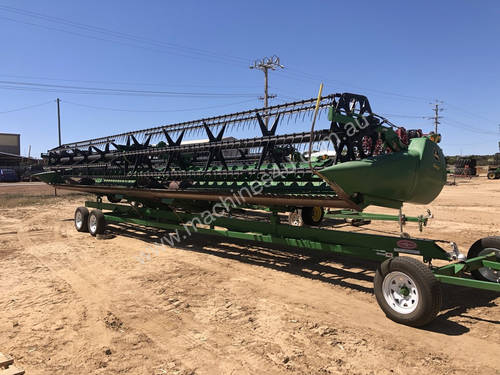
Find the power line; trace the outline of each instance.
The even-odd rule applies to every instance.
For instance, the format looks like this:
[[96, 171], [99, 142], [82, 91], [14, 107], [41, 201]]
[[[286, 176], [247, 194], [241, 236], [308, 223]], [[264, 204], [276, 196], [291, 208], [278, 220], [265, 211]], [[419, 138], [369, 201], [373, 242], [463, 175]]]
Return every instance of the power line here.
[[486, 130], [487, 129], [478, 128], [462, 122], [448, 117], [448, 119], [452, 122], [444, 121], [443, 122], [444, 124], [462, 129], [471, 132], [479, 134], [488, 135], [497, 135], [497, 132]]
[[352, 84], [344, 81], [331, 79], [324, 76], [310, 74], [293, 68], [289, 68], [286, 72], [277, 72], [277, 74], [285, 77], [286, 78], [295, 79], [301, 81], [307, 81], [324, 82], [333, 86], [337, 86], [339, 84], [357, 89], [374, 93], [380, 95], [398, 97], [408, 100], [420, 100], [427, 101], [432, 99], [425, 97], [415, 96], [392, 92], [375, 89]]
[[[50, 16], [43, 14], [12, 7], [0, 5], [0, 10], [18, 15], [25, 16], [79, 30], [87, 33], [77, 32], [73, 30], [61, 29], [46, 25], [33, 23], [28, 21], [4, 17], [0, 17], [10, 21], [29, 25], [71, 34], [83, 37], [122, 44], [149, 49], [162, 49], [164, 53], [167, 49], [171, 53], [195, 59], [204, 58], [214, 61], [236, 64], [242, 66], [248, 62], [248, 59], [217, 53], [202, 49], [183, 46], [176, 44], [147, 38], [126, 33], [111, 30], [105, 28], [67, 20], [63, 18]], [[136, 44], [125, 43], [124, 40], [130, 42]], [[107, 35], [108, 39], [102, 37]]]
[[[231, 55], [223, 54], [203, 49], [190, 47], [168, 42], [156, 40], [127, 33], [116, 31], [101, 27], [73, 21], [62, 18], [4, 5], [0, 5], [0, 10], [8, 13], [31, 18], [79, 30], [87, 34], [66, 29], [61, 29], [45, 25], [37, 24], [29, 21], [0, 16], [0, 18], [19, 23], [61, 32], [102, 41], [121, 44], [129, 46], [143, 48], [158, 52], [167, 52], [181, 56], [200, 60], [203, 59], [213, 62], [226, 63], [240, 66], [241, 67], [245, 66], [250, 59]], [[429, 100], [429, 98], [404, 94], [365, 87], [352, 84], [344, 81], [327, 78], [323, 75], [317, 75], [297, 69], [293, 67], [288, 67], [287, 72], [276, 72], [286, 78], [304, 81], [322, 81], [328, 84], [335, 86], [339, 84], [369, 92], [379, 95], [397, 97], [407, 100]], [[479, 117], [489, 121], [493, 121], [483, 116], [466, 110], [461, 107], [446, 102], [446, 104], [472, 116]], [[23, 90], [26, 91], [41, 91], [39, 90]], [[88, 81], [96, 84], [98, 81]], [[89, 92], [85, 94], [95, 94]]]
[[[167, 52], [162, 50], [135, 44], [128, 43], [121, 41], [109, 39], [104, 38], [91, 35], [82, 34], [74, 31], [66, 30], [44, 25], [42, 25], [27, 21], [23, 21], [3, 16], [0, 16], [0, 19], [7, 20], [13, 22], [31, 26], [33, 26], [49, 30], [56, 31], [91, 39], [108, 42], [134, 47], [152, 51], [157, 52]], [[187, 57], [191, 57], [193, 56], [184, 56]], [[180, 54], [179, 55], [183, 56], [185, 55]]]
[[123, 109], [107, 107], [97, 106], [78, 103], [70, 101], [64, 100], [64, 103], [82, 107], [90, 108], [94, 109], [114, 111], [121, 112], [147, 113], [162, 113], [179, 112], [183, 112], [201, 110], [217, 108], [226, 107], [255, 101], [255, 99], [252, 99], [243, 101], [224, 104], [204, 107], [167, 110], [139, 110]]
[[[156, 40], [121, 32], [115, 31], [101, 27], [67, 20], [63, 18], [51, 16], [18, 8], [2, 5], [0, 5], [0, 10], [18, 15], [25, 16], [74, 28], [86, 32], [90, 32], [98, 35], [94, 35], [84, 34], [69, 30], [63, 29], [59, 29], [45, 25], [36, 24], [6, 17], [0, 17], [7, 20], [71, 34], [103, 41], [118, 43], [134, 47], [144, 48], [159, 52], [163, 52], [167, 49], [172, 53], [185, 57], [207, 60], [224, 63], [235, 64], [241, 67], [245, 65], [250, 59], [215, 52], [202, 49], [184, 46], [178, 44]], [[315, 75], [301, 71], [292, 67], [287, 73], [277, 72], [287, 78], [311, 81], [322, 81], [333, 85], [334, 86], [341, 84], [380, 95], [399, 97], [408, 100], [429, 100], [429, 98], [409, 95], [369, 88], [344, 82], [339, 80], [327, 79], [323, 76]], [[116, 39], [106, 39], [101, 36], [104, 35]], [[124, 40], [131, 42], [136, 44], [125, 43]], [[163, 48], [163, 50], [158, 50], [158, 48]]]
[[414, 118], [423, 119], [427, 117], [420, 115], [413, 115], [395, 114], [387, 114], [383, 113], [379, 115], [381, 115], [385, 117], [393, 117], [410, 118]]
[[62, 78], [44, 77], [36, 76], [16, 75], [0, 74], [0, 77], [28, 79], [52, 81], [68, 82], [91, 83], [95, 84], [120, 85], [154, 86], [169, 87], [190, 87], [203, 88], [226, 89], [246, 89], [250, 88], [260, 87], [260, 85], [252, 84], [254, 85], [240, 86], [210, 85], [206, 85], [179, 84], [157, 83], [145, 82], [136, 82], [114, 81], [90, 80], [83, 80]]
[[41, 103], [27, 106], [5, 111], [0, 111], [0, 114], [2, 114], [14, 112], [20, 111], [37, 107], [46, 105], [54, 102], [52, 100]]
[[195, 92], [156, 91], [146, 90], [120, 89], [93, 87], [46, 84], [30, 82], [14, 81], [4, 81], [0, 80], [0, 88], [5, 89], [32, 89], [36, 91], [42, 91], [46, 90], [50, 92], [58, 91], [60, 89], [70, 93], [81, 94], [121, 95], [140, 96], [156, 96], [179, 97], [208, 97], [212, 98], [223, 97], [253, 97], [257, 94], [231, 93], [217, 93]]
[[295, 96], [286, 95], [280, 92], [278, 92], [278, 97], [294, 101], [299, 101], [303, 99], [304, 98], [302, 98]]
[[225, 54], [222, 54], [203, 49], [185, 46], [174, 43], [157, 40], [122, 32], [112, 30], [79, 22], [72, 21], [59, 17], [51, 16], [10, 6], [0, 5], [0, 9], [10, 12], [44, 20], [55, 23], [63, 24], [67, 26], [73, 27], [89, 31], [111, 35], [116, 37], [128, 39], [136, 41], [144, 42], [164, 47], [186, 51], [190, 53], [194, 53], [204, 55], [210, 55], [211, 57], [222, 58], [235, 61], [242, 63], [247, 63], [248, 59]]
[[464, 109], [463, 107], [452, 104], [446, 101], [445, 104], [458, 110], [471, 116], [475, 118], [479, 117], [483, 119], [493, 123], [494, 121], [484, 116]]

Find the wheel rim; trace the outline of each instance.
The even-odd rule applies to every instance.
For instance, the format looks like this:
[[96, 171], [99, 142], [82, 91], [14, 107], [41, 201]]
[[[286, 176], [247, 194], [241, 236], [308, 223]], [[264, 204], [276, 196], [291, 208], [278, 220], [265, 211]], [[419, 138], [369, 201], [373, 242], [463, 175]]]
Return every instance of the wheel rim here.
[[293, 212], [289, 214], [290, 216], [290, 217], [289, 221], [292, 226], [300, 226], [301, 222], [300, 221], [300, 215], [298, 214], [299, 213]]
[[81, 229], [83, 225], [83, 217], [81, 212], [79, 211], [77, 211], [75, 215], [75, 225], [77, 229]]
[[91, 232], [92, 233], [96, 233], [97, 225], [97, 219], [95, 215], [91, 215], [89, 218], [89, 228]]
[[[494, 270], [490, 268], [486, 267], [482, 267], [478, 269], [479, 273], [486, 279], [490, 281], [496, 282], [500, 282], [500, 271]], [[493, 251], [496, 255], [497, 262], [498, 261], [500, 261], [500, 250], [495, 248], [485, 248], [479, 252], [478, 256], [484, 256], [492, 253]]]
[[414, 281], [406, 274], [398, 271], [393, 271], [387, 275], [384, 279], [382, 287], [384, 297], [389, 306], [395, 311], [401, 314], [410, 314], [417, 308], [419, 300], [419, 295], [417, 287]]
[[312, 212], [312, 218], [314, 222], [317, 222], [321, 220], [322, 213], [322, 209], [323, 208], [315, 206], [317, 207], [313, 207]]

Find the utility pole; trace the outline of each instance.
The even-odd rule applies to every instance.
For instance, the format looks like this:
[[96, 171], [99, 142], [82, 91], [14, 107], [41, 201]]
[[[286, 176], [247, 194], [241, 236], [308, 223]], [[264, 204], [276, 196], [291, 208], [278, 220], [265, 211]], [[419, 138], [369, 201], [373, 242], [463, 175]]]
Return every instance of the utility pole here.
[[[500, 139], [498, 142], [498, 150], [500, 153]], [[498, 131], [500, 137], [500, 124], [498, 124]]]
[[58, 97], [56, 100], [57, 104], [57, 108], [58, 124], [58, 134], [59, 146], [61, 146], [61, 135], [60, 118], [60, 100]]
[[[268, 73], [269, 69], [271, 70], [275, 70], [278, 68], [284, 69], [284, 66], [280, 64], [280, 60], [278, 56], [274, 55], [270, 58], [266, 57], [260, 60], [255, 60], [254, 64], [249, 67], [251, 69], [258, 69], [264, 72], [265, 81], [264, 92], [264, 108], [268, 109], [268, 99], [276, 97], [276, 95], [268, 95]], [[268, 124], [268, 118], [269, 117], [265, 116], [265, 121], [267, 127]]]
[[439, 112], [443, 111], [443, 108], [439, 108], [439, 105], [444, 103], [442, 101], [436, 100], [435, 103], [429, 103], [433, 105], [434, 105], [433, 112], [434, 110], [434, 116], [432, 117], [428, 117], [428, 119], [430, 119], [434, 120], [435, 132], [434, 130], [435, 134], [438, 134], [438, 125], [440, 124], [439, 119], [443, 118], [441, 117], [443, 116], [439, 116]]
[[[58, 124], [58, 136], [59, 146], [61, 146], [61, 135], [60, 118], [60, 100], [58, 97], [56, 100], [57, 104], [57, 108]], [[54, 187], [54, 196], [57, 196], [57, 189], [58, 188]]]

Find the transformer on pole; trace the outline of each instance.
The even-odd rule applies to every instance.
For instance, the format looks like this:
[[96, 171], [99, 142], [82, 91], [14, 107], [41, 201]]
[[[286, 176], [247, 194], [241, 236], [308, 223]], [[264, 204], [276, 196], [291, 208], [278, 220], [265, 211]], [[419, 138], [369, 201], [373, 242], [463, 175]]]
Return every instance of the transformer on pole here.
[[[268, 69], [275, 70], [278, 68], [284, 69], [284, 66], [280, 62], [279, 56], [274, 55], [271, 57], [266, 57], [260, 60], [255, 60], [253, 65], [248, 68], [253, 69], [258, 69], [264, 72], [265, 80], [264, 95], [263, 100], [264, 98], [264, 108], [268, 109], [268, 99], [276, 97], [276, 95], [268, 95]], [[266, 127], [268, 124], [268, 117], [266, 115], [265, 120]]]

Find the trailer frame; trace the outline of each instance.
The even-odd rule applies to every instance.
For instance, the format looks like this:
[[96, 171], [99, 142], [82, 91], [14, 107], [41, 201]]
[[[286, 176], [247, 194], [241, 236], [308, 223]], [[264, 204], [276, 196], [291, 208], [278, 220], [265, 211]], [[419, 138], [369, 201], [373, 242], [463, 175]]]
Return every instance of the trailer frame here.
[[[182, 233], [180, 237], [184, 240], [194, 233], [287, 246], [313, 250], [318, 250], [375, 261], [383, 261], [403, 255], [419, 256], [441, 283], [500, 292], [500, 283], [470, 279], [466, 274], [482, 267], [500, 270], [500, 262], [496, 261], [495, 253], [468, 259], [459, 253], [455, 244], [448, 242], [452, 249], [449, 253], [437, 243], [446, 243], [446, 241], [361, 233], [329, 229], [306, 227], [298, 227], [280, 223], [278, 211], [271, 208], [269, 221], [244, 220], [239, 218], [207, 215], [198, 213], [191, 213], [176, 211], [169, 208], [170, 199], [158, 201], [135, 201], [131, 204], [105, 203], [99, 195], [95, 201], [85, 201], [85, 207], [102, 210], [107, 223], [126, 223]], [[443, 266], [432, 266], [432, 260], [442, 260], [454, 262]]]

